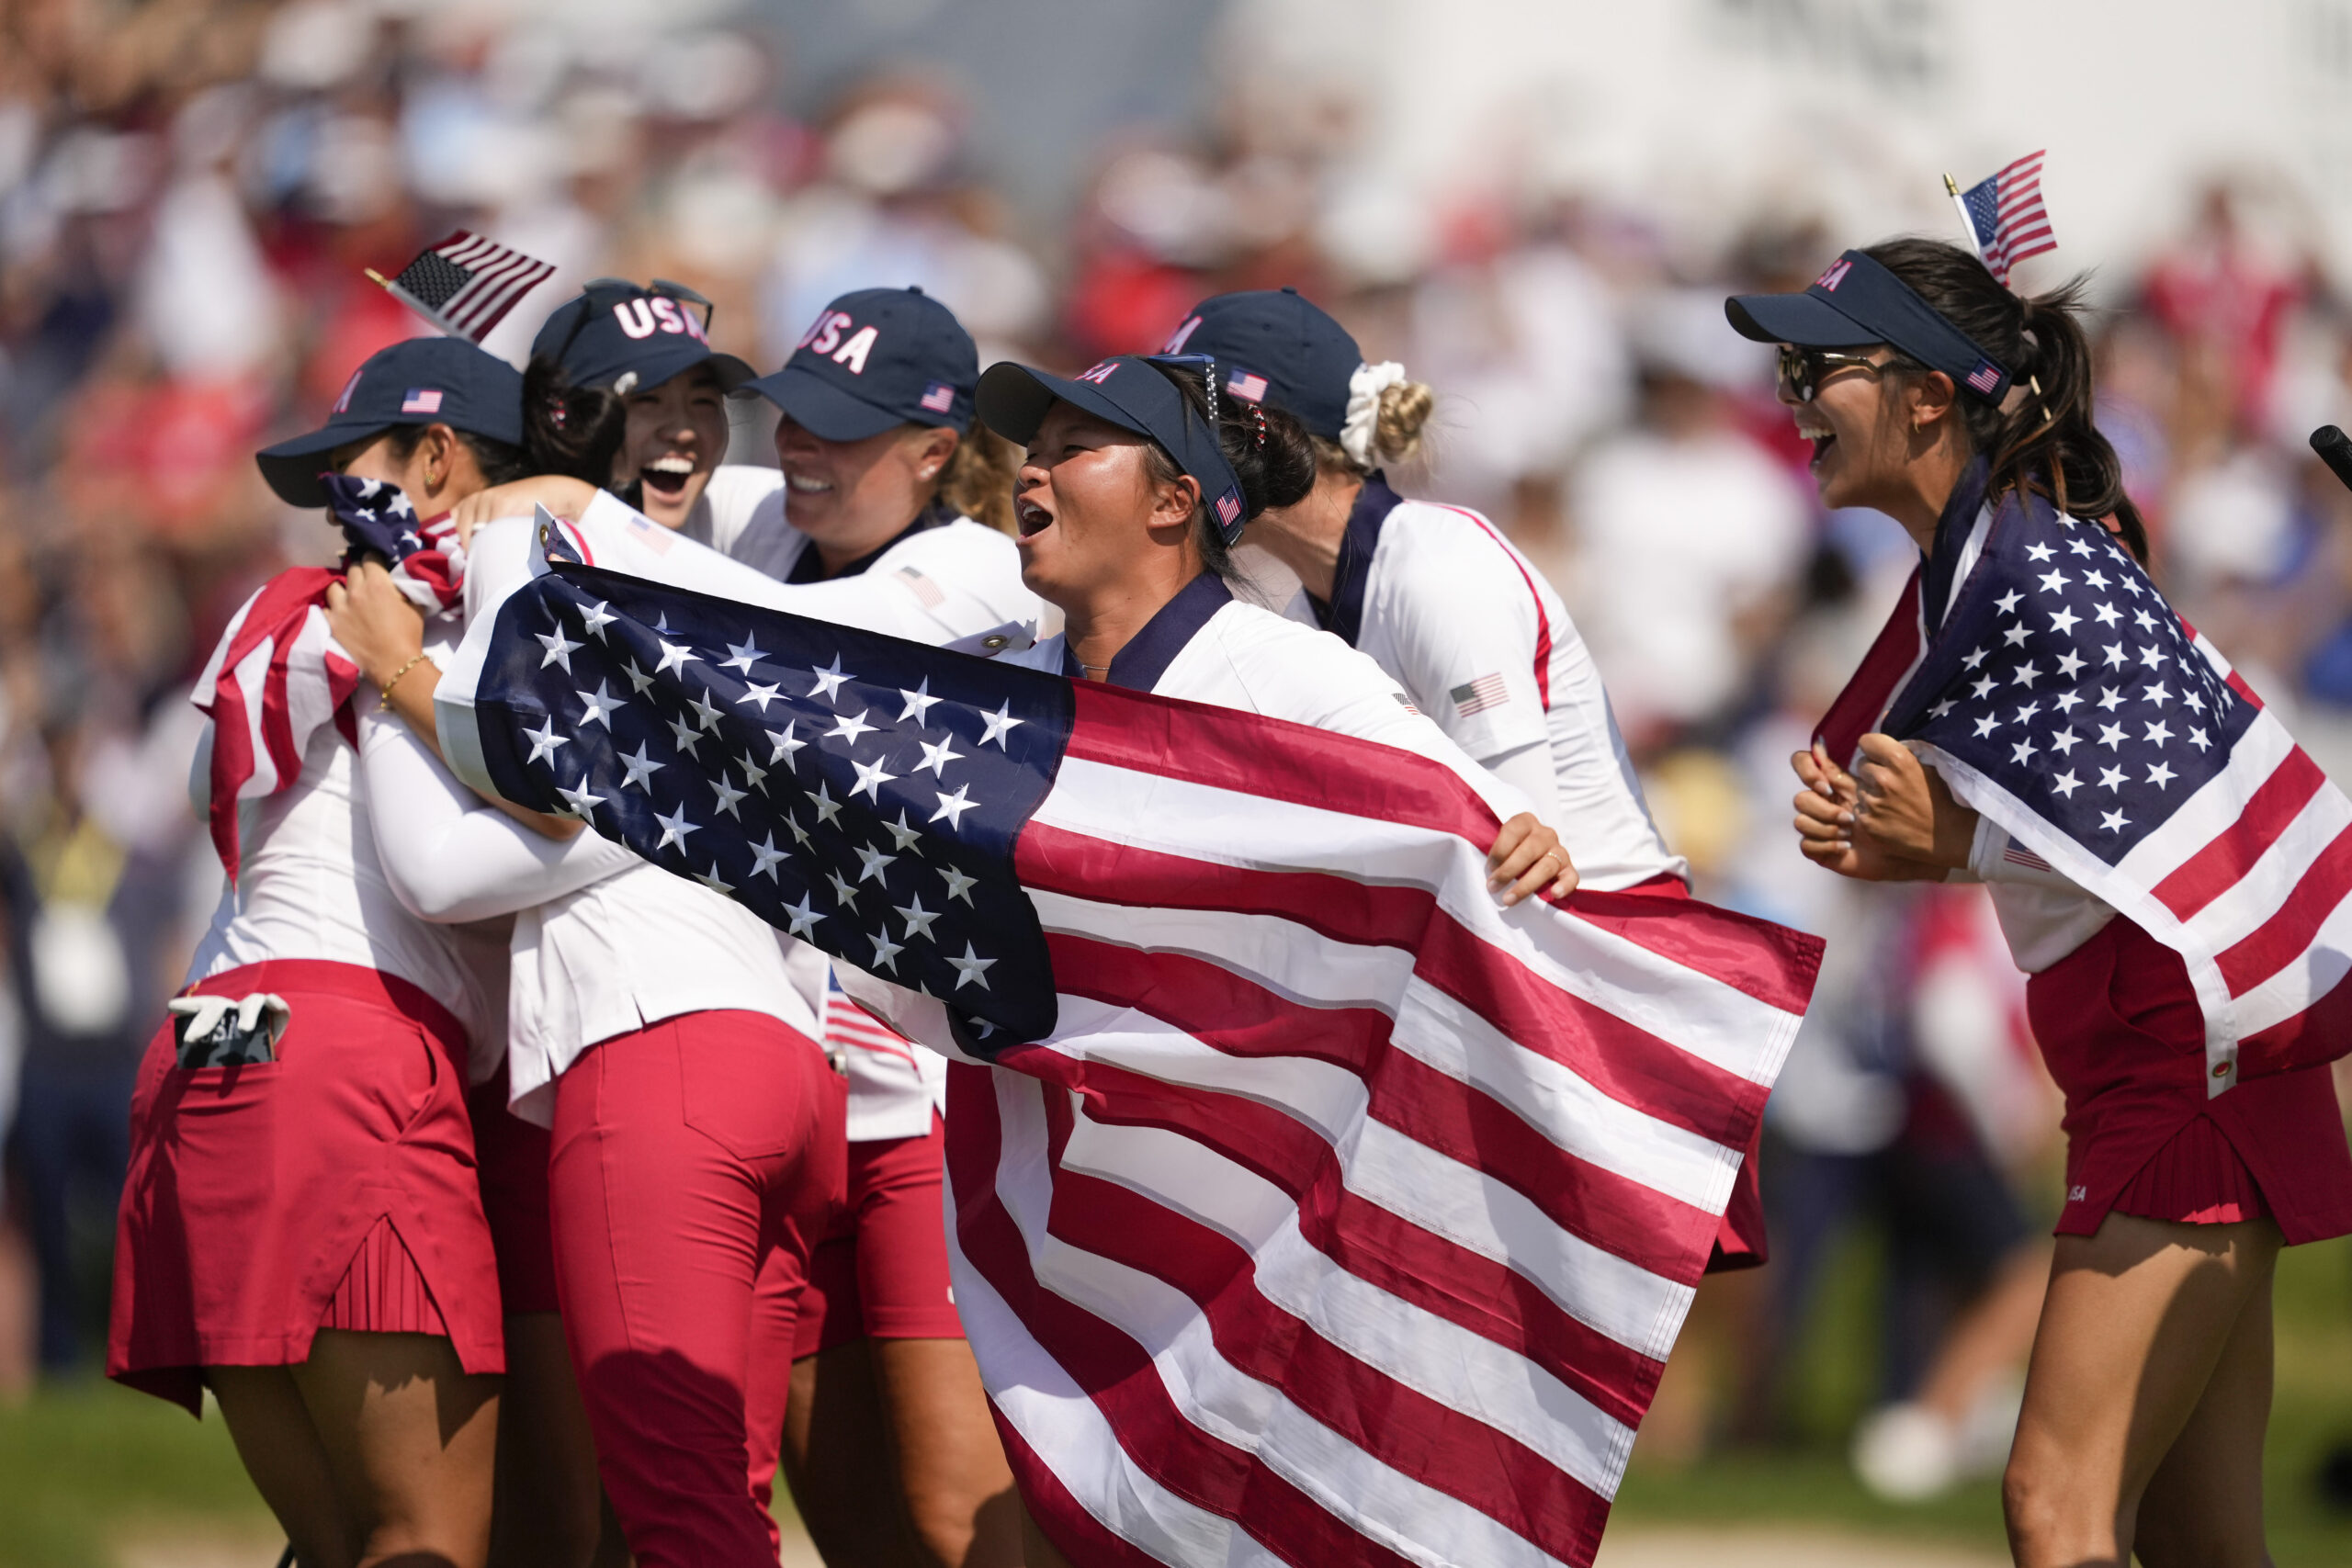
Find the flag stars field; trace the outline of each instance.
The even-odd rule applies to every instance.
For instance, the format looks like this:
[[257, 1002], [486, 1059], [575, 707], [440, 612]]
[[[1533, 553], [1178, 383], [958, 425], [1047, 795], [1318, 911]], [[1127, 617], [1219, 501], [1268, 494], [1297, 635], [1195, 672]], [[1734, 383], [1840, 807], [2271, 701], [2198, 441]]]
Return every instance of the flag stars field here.
[[[995, 993], [1006, 911], [991, 902], [980, 866], [958, 864], [999, 801], [998, 782], [1026, 774], [1022, 744], [1036, 716], [992, 691], [988, 701], [959, 701], [956, 683], [909, 668], [902, 678], [886, 654], [841, 653], [778, 659], [741, 626], [709, 625], [698, 606], [670, 604], [648, 626], [594, 593], [552, 598], [529, 643], [532, 665], [561, 669], [562, 687], [537, 686], [549, 708], [521, 722], [514, 753], [565, 811], [676, 873], [748, 905], [775, 924], [936, 995]], [[852, 917], [851, 928], [818, 937], [834, 917]]]

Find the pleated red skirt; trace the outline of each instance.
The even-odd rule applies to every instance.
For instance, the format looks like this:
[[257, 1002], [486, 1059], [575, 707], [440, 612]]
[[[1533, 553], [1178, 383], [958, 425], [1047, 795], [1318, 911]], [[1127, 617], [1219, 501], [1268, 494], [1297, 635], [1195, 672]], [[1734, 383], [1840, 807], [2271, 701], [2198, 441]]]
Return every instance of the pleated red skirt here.
[[2049, 1068], [2065, 1098], [2067, 1192], [2055, 1234], [2092, 1235], [2109, 1211], [2180, 1223], [2222, 1224], [2271, 1215], [2290, 1245], [2352, 1234], [2352, 1158], [2330, 1072], [2324, 1066], [2244, 1080], [2217, 1097], [2207, 1098], [2202, 1014], [2180, 957], [2120, 915], [2080, 948], [2028, 983], [2029, 1017]]
[[230, 996], [273, 991], [289, 1003], [290, 1021], [273, 1062], [225, 1068], [180, 1069], [169, 1023], [151, 1042], [131, 1105], [132, 1153], [119, 1216], [108, 1375], [200, 1412], [200, 1368], [210, 1365], [289, 1365], [304, 1360], [320, 1326], [447, 1334], [469, 1373], [504, 1371], [497, 1269], [479, 1191], [473, 1141], [464, 1099], [465, 1032], [443, 1005], [410, 983], [363, 966], [288, 959], [249, 965], [198, 983], [193, 992]]

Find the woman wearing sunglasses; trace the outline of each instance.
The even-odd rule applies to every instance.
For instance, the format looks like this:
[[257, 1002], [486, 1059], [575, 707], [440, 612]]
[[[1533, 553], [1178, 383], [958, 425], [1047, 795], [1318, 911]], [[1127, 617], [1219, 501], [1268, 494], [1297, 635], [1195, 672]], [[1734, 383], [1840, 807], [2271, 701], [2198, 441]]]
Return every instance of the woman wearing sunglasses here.
[[2290, 1051], [2264, 1061], [2259, 1032], [2227, 1035], [2258, 1069], [2239, 1079], [2237, 1055], [2209, 1056], [2213, 1009], [2236, 1009], [2222, 987], [2193, 986], [2191, 962], [2214, 967], [2188, 919], [2192, 889], [2137, 871], [2167, 853], [2153, 827], [2199, 788], [2200, 760], [2264, 723], [2278, 750], [2292, 745], [2180, 624], [2143, 572], [2147, 538], [2110, 446], [2094, 425], [2091, 365], [2075, 288], [2022, 299], [1956, 247], [1913, 239], [1848, 252], [1803, 294], [1735, 298], [1727, 313], [1744, 335], [1781, 344], [1781, 393], [1815, 450], [1812, 466], [1826, 505], [1875, 507], [1903, 525], [1923, 557], [1914, 589], [1796, 766], [1796, 826], [1808, 858], [1850, 877], [1984, 879], [2027, 985], [2033, 1031], [2066, 1100], [2067, 1196], [2003, 1499], [2019, 1563], [2264, 1562], [2260, 1470], [2271, 1380], [2271, 1276], [2278, 1247], [2352, 1232], [2352, 1166], [2327, 1073]]

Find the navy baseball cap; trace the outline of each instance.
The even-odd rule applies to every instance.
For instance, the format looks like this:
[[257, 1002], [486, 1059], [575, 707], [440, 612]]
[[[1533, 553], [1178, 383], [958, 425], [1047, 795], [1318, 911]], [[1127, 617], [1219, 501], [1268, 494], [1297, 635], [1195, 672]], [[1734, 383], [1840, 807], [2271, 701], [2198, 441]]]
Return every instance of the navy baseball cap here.
[[820, 312], [782, 369], [747, 384], [802, 427], [823, 441], [856, 441], [908, 423], [969, 431], [978, 371], [975, 342], [949, 309], [915, 288], [855, 290], [834, 299]]
[[1103, 360], [1070, 379], [1010, 362], [999, 362], [980, 377], [976, 400], [978, 417], [989, 429], [1023, 446], [1033, 438], [1056, 400], [1066, 401], [1096, 417], [1158, 443], [1182, 471], [1194, 478], [1227, 545], [1234, 543], [1248, 520], [1247, 504], [1236, 472], [1223, 454], [1216, 433], [1179, 386], [1147, 356], [1120, 355]]
[[1170, 338], [1163, 353], [1204, 355], [1215, 360], [1221, 393], [1250, 402], [1268, 402], [1295, 415], [1312, 434], [1337, 443], [1344, 427], [1351, 378], [1364, 362], [1357, 342], [1337, 321], [1290, 288], [1218, 295], [1201, 301]]
[[522, 377], [514, 367], [465, 340], [449, 336], [410, 339], [384, 348], [366, 360], [346, 382], [323, 426], [260, 450], [256, 461], [268, 485], [281, 499], [297, 507], [326, 507], [330, 497], [318, 477], [332, 451], [396, 426], [439, 423], [519, 447], [523, 444]]
[[1736, 330], [1751, 340], [1804, 347], [1849, 348], [1883, 343], [1951, 377], [1956, 385], [1997, 404], [2012, 384], [2012, 373], [1886, 268], [1859, 250], [1848, 250], [1803, 293], [1736, 296], [1725, 299], [1725, 314]]
[[731, 391], [752, 376], [752, 368], [738, 356], [711, 349], [704, 313], [709, 303], [688, 288], [657, 280], [651, 288], [618, 278], [599, 278], [550, 314], [533, 341], [532, 355], [554, 358], [573, 386], [608, 389], [620, 395], [658, 386], [706, 361], [712, 366], [722, 389]]

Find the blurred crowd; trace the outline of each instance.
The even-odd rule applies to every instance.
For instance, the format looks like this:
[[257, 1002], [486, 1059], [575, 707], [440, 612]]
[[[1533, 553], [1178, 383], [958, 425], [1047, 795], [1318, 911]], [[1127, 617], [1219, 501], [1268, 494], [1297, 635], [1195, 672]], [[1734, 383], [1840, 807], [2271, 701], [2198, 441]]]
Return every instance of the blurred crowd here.
[[[327, 556], [333, 533], [268, 494], [250, 453], [311, 423], [368, 353], [425, 328], [367, 279], [464, 226], [558, 266], [487, 344], [519, 363], [544, 312], [595, 275], [676, 278], [716, 300], [715, 342], [773, 368], [831, 296], [854, 287], [918, 283], [960, 314], [983, 351], [1067, 366], [1159, 344], [1194, 299], [1225, 288], [1297, 285], [1442, 397], [1432, 450], [1400, 488], [1487, 510], [1563, 590], [1608, 683], [1662, 825], [1708, 896], [1831, 936], [1832, 970], [1773, 1105], [1765, 1169], [1778, 1257], [1770, 1269], [1711, 1287], [1644, 1442], [1665, 1463], [1722, 1440], [1810, 1436], [1787, 1384], [1826, 1270], [1869, 1236], [1880, 1325], [1856, 1460], [1883, 1491], [1928, 1493], [2003, 1447], [2057, 1188], [2054, 1099], [2034, 1061], [2017, 978], [1975, 894], [1861, 889], [1806, 868], [1787, 829], [1788, 761], [1873, 634], [1913, 558], [1891, 521], [1821, 512], [1764, 353], [1724, 325], [1726, 291], [1802, 288], [1852, 236], [1782, 208], [1694, 245], [1642, 210], [1535, 178], [1465, 181], [1440, 200], [1402, 190], [1360, 164], [1368, 104], [1339, 91], [1236, 81], [1215, 130], [1136, 126], [1104, 136], [1067, 212], [1019, 211], [991, 186], [961, 91], [933, 72], [890, 69], [787, 102], [787, 36], [722, 4], [488, 6], [409, 0], [0, 0], [0, 918], [7, 931], [0, 1021], [0, 1126], [12, 1125], [0, 1237], [0, 1384], [95, 1354], [130, 1071], [220, 885], [183, 787], [196, 728], [187, 686], [236, 604], [271, 570]], [[2099, 286], [2102, 414], [2155, 539], [2158, 577], [2333, 767], [2352, 734], [2352, 500], [2307, 453], [2306, 433], [2352, 412], [2352, 324], [2278, 186], [2243, 178], [2211, 189], [2190, 228]], [[738, 450], [772, 461], [747, 407]], [[2063, 277], [2064, 250], [2027, 271], [2027, 286]]]

